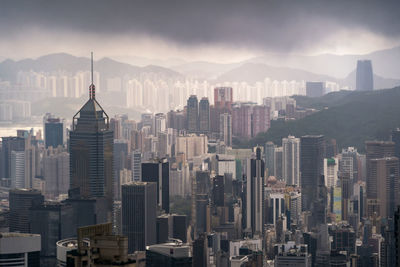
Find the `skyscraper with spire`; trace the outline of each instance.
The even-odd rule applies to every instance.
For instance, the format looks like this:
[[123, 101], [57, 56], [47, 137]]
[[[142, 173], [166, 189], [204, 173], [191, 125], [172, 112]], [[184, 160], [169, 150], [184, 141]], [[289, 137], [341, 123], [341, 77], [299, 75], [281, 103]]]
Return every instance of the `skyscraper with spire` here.
[[[112, 216], [113, 198], [113, 134], [109, 124], [109, 117], [95, 98], [95, 86], [93, 83], [93, 53], [92, 56], [92, 82], [89, 88], [89, 99], [75, 115], [73, 119], [72, 129], [70, 133], [70, 198], [77, 199], [94, 199], [99, 203], [103, 203], [101, 209], [106, 212], [105, 216], [107, 221], [111, 221]], [[96, 214], [96, 217], [101, 217]]]

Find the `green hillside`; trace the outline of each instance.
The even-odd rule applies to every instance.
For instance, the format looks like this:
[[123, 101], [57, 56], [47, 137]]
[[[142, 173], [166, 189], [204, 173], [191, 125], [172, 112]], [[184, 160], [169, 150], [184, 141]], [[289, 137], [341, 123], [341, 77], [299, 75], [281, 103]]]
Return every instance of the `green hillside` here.
[[400, 126], [400, 87], [395, 87], [397, 88], [368, 92], [343, 92], [333, 93], [320, 98], [312, 99], [304, 97], [297, 97], [298, 105], [317, 108], [322, 110], [301, 120], [287, 122], [279, 121], [273, 121], [271, 127], [268, 132], [262, 133], [251, 140], [247, 142], [235, 142], [239, 146], [253, 146], [259, 144], [263, 144], [268, 141], [272, 141], [277, 144], [281, 144], [281, 139], [289, 135], [293, 135], [297, 137], [308, 134], [322, 134], [329, 138], [335, 138], [339, 148], [350, 146], [354, 146], [363, 152], [365, 140], [375, 140], [373, 139], [386, 140], [389, 138], [391, 130]]

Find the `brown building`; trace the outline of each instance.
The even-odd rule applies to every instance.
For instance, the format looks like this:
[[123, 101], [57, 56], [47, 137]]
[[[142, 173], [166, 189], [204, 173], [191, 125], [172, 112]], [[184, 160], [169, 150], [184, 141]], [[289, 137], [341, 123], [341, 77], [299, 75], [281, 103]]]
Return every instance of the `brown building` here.
[[367, 206], [368, 216], [373, 216], [374, 212], [379, 217], [384, 218], [393, 217], [396, 208], [399, 203], [399, 159], [396, 157], [383, 157], [385, 158], [371, 159], [369, 163], [369, 177], [370, 179], [376, 187], [372, 188], [368, 191], [368, 185], [367, 183], [367, 192], [371, 193], [367, 197]]
[[377, 202], [378, 196], [378, 183], [380, 179], [379, 175], [383, 175], [382, 173], [377, 175], [377, 161], [372, 164], [372, 160], [376, 159], [380, 159], [388, 157], [394, 157], [395, 153], [395, 145], [393, 142], [381, 141], [368, 141], [365, 143], [366, 151], [366, 165], [367, 169], [366, 190], [367, 206], [366, 204], [367, 212], [367, 216], [372, 216], [378, 207], [379, 206]]

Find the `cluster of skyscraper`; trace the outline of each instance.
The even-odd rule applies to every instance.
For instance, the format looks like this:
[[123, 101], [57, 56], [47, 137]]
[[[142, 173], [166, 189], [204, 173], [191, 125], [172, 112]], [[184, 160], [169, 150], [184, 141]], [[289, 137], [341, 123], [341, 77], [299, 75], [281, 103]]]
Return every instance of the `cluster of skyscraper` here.
[[167, 114], [143, 114], [140, 122], [131, 121], [126, 115], [110, 118], [97, 101], [94, 83], [89, 86], [89, 99], [74, 116], [70, 131], [66, 132], [64, 120], [46, 114], [44, 121], [44, 142], [39, 134], [19, 130], [16, 137], [3, 137], [1, 148], [1, 192], [9, 192], [8, 199], [1, 202], [0, 229], [5, 232], [0, 239], [0, 265], [6, 260], [16, 265], [41, 266], [103, 266], [107, 264], [122, 266], [338, 266], [396, 266], [400, 261], [398, 249], [400, 242], [400, 206], [399, 186], [400, 130], [394, 130], [390, 141], [366, 141], [364, 156], [351, 146], [338, 153], [336, 141], [320, 135], [290, 136], [282, 138], [282, 146], [269, 142], [253, 148], [232, 148], [232, 137], [247, 139], [268, 130], [271, 118], [296, 119], [314, 111], [301, 110], [291, 98], [264, 98], [263, 105], [232, 101], [232, 87], [218, 87], [214, 89], [214, 106], [204, 97], [199, 102], [195, 95], [190, 96], [183, 111], [171, 111]]

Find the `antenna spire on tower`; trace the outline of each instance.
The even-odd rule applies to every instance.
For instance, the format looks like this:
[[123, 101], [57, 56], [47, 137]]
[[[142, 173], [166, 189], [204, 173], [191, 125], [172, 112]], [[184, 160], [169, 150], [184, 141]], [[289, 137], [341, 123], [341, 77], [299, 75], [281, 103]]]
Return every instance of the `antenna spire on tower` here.
[[89, 87], [89, 98], [91, 99], [95, 99], [95, 86], [93, 82], [93, 52], [91, 52], [91, 85]]

